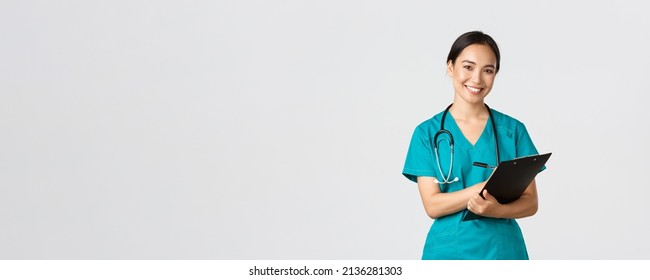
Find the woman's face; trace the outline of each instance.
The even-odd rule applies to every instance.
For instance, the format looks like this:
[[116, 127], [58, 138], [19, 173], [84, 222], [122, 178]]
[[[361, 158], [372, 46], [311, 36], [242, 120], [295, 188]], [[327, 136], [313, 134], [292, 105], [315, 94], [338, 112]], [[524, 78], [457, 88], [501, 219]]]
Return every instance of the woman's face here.
[[489, 46], [481, 44], [473, 44], [465, 48], [459, 55], [454, 63], [448, 61], [448, 74], [452, 77], [456, 97], [461, 98], [465, 101], [472, 104], [481, 103], [488, 94], [492, 88], [496, 72], [496, 56]]

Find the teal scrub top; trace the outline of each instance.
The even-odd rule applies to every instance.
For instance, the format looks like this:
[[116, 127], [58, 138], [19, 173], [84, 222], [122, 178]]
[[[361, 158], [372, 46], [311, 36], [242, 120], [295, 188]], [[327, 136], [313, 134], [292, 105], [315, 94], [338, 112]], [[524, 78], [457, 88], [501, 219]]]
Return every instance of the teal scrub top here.
[[[435, 219], [430, 228], [423, 250], [422, 259], [529, 259], [521, 229], [514, 219], [485, 218], [467, 221], [462, 221], [463, 214], [469, 210], [465, 210]], [[473, 146], [464, 136], [451, 113], [447, 114], [444, 127], [454, 136], [454, 155], [453, 170], [450, 180], [458, 176], [459, 181], [448, 184], [440, 184], [440, 192], [452, 192], [460, 190], [488, 179], [493, 169], [472, 166], [472, 162], [481, 162], [496, 166], [495, 139], [491, 121], [495, 121], [501, 162], [518, 157], [539, 154], [522, 122], [491, 108], [493, 118], [489, 119], [481, 135]], [[441, 128], [440, 122], [444, 111], [417, 126], [413, 134], [402, 173], [413, 182], [417, 182], [417, 176], [435, 177], [442, 181], [433, 150], [433, 137]], [[438, 150], [442, 172], [447, 176], [451, 157], [449, 143], [441, 140], [448, 137], [442, 133], [438, 139], [439, 143]]]

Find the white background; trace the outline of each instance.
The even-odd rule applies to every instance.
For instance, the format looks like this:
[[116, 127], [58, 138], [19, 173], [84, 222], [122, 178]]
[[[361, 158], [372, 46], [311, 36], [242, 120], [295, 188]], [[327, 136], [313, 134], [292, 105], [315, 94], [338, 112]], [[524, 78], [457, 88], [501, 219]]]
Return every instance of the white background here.
[[487, 104], [524, 122], [540, 152], [554, 152], [545, 171], [537, 178], [540, 200], [539, 214], [520, 221], [532, 259], [650, 259], [647, 159], [650, 155], [648, 121], [650, 45], [647, 29], [650, 23], [644, 1], [510, 1], [293, 1], [4, 1], [0, 2], [0, 259], [418, 259], [431, 221], [425, 214], [415, 185], [400, 174], [414, 126], [445, 108], [453, 98], [453, 87], [445, 72], [445, 59], [452, 42], [465, 31], [482, 30], [495, 38], [502, 52], [501, 70]]

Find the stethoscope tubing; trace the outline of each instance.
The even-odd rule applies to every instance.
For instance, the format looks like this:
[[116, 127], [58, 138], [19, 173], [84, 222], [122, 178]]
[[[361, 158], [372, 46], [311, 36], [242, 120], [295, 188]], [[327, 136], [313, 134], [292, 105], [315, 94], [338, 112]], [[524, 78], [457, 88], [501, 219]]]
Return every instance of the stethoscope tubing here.
[[[450, 181], [453, 167], [454, 145], [454, 139], [452, 133], [445, 129], [444, 125], [446, 117], [453, 103], [452, 102], [445, 110], [442, 116], [441, 123], [441, 127], [439, 131], [437, 131], [433, 138], [434, 153], [442, 181], [438, 181], [438, 183], [443, 184], [449, 184], [458, 181], [458, 177], [457, 177]], [[442, 134], [448, 135], [448, 140], [450, 147], [450, 163], [447, 176], [445, 176], [443, 172], [441, 167], [440, 158], [438, 150], [438, 143], [439, 145], [438, 137]], [[484, 104], [488, 111], [492, 126], [495, 141], [496, 167], [500, 162], [499, 149], [497, 133], [495, 121], [491, 110], [487, 104]]]

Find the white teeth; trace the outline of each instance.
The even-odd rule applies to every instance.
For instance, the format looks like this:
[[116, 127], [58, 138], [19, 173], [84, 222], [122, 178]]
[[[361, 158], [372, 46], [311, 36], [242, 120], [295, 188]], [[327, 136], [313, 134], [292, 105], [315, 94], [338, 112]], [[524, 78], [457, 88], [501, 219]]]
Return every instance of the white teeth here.
[[476, 88], [468, 86], [466, 86], [468, 89], [474, 92], [477, 92], [481, 90], [480, 88]]

